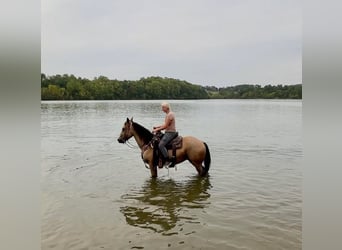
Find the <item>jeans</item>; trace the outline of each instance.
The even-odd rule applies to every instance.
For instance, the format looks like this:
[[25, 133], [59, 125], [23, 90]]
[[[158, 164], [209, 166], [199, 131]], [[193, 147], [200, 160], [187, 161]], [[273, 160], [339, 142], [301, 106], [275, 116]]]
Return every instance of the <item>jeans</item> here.
[[161, 140], [159, 144], [159, 148], [164, 158], [164, 159], [168, 159], [168, 154], [167, 150], [165, 146], [173, 139], [177, 136], [177, 132], [165, 132], [165, 133]]

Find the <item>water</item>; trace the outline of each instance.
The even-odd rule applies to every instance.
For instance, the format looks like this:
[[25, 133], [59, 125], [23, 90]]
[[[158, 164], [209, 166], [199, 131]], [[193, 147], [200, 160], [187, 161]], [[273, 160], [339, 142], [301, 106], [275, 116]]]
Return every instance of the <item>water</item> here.
[[[159, 169], [159, 177], [155, 180], [150, 178], [150, 172], [142, 163], [139, 149], [118, 143], [117, 138], [127, 116], [149, 129], [163, 122], [164, 116], [160, 109], [160, 101], [103, 101], [81, 102], [42, 102], [41, 107], [42, 235], [42, 249], [254, 249], [301, 249], [302, 155], [302, 101], [266, 100], [196, 100], [190, 101], [171, 101], [171, 106], [176, 115], [177, 129], [181, 135], [192, 135], [208, 143], [211, 152], [212, 162], [208, 178], [199, 178], [194, 167], [188, 162], [177, 165], [177, 169]], [[136, 145], [133, 138], [131, 144]]]

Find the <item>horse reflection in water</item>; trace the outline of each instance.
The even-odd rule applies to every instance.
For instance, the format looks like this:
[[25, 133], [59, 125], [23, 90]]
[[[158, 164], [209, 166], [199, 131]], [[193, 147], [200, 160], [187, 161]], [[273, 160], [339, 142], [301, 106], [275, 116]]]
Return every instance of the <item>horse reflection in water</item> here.
[[162, 179], [148, 179], [145, 183], [139, 190], [133, 190], [129, 193], [122, 196], [126, 203], [130, 203], [131, 204], [120, 208], [120, 210], [126, 218], [126, 222], [130, 225], [151, 230], [166, 235], [179, 234], [176, 232], [167, 232], [177, 226], [181, 226], [187, 223], [200, 223], [196, 217], [192, 212], [191, 216], [185, 216], [186, 212], [204, 208], [211, 203], [207, 199], [211, 196], [208, 192], [211, 187], [209, 177], [205, 178], [200, 178], [196, 176], [185, 182], [177, 182], [171, 179], [164, 180]]

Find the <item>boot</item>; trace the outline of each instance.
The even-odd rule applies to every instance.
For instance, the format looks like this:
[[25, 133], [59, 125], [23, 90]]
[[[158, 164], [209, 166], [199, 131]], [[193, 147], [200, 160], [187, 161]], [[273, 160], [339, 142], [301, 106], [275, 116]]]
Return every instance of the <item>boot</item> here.
[[170, 156], [172, 157], [168, 157], [165, 162], [164, 164], [167, 168], [171, 168], [175, 166], [175, 156]]

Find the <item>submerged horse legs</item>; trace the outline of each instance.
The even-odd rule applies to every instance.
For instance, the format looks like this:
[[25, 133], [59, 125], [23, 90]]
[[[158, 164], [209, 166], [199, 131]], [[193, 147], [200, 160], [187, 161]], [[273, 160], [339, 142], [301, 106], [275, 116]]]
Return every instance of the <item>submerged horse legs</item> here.
[[149, 164], [151, 175], [152, 178], [156, 178], [158, 176], [157, 171], [157, 167], [152, 165], [154, 164], [152, 163], [150, 164]]
[[202, 162], [198, 162], [192, 161], [189, 159], [188, 159], [191, 164], [195, 167], [197, 171], [199, 176], [202, 176], [204, 169], [202, 165]]

